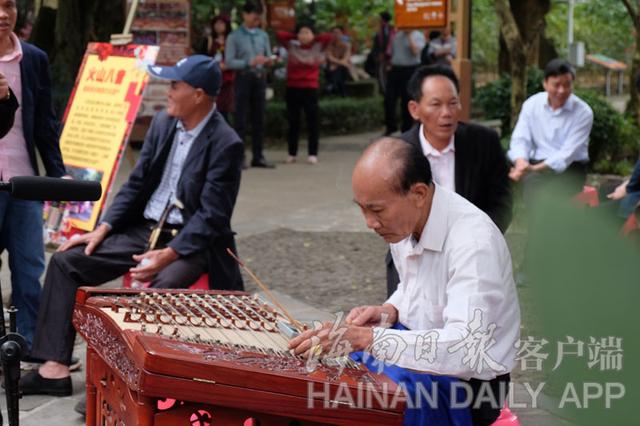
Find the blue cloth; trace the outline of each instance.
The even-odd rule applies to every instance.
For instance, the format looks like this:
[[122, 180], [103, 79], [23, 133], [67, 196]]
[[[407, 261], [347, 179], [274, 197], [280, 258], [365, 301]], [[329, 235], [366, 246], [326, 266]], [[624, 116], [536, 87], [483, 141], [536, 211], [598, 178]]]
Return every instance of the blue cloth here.
[[640, 200], [640, 159], [634, 167], [632, 174], [626, 187], [627, 195], [619, 201], [617, 214], [622, 218], [626, 219], [633, 213]]
[[8, 251], [9, 266], [11, 271], [12, 303], [18, 310], [16, 317], [17, 323], [17, 331], [25, 337], [30, 348], [35, 329], [41, 294], [40, 277], [44, 271], [45, 263], [43, 246], [42, 212], [42, 202], [13, 199], [5, 192], [1, 192], [0, 197], [0, 247]]
[[[452, 402], [456, 402], [461, 406], [466, 400], [467, 395], [464, 387], [452, 388], [452, 383], [461, 382], [458, 378], [446, 376], [433, 375], [426, 373], [419, 373], [390, 364], [384, 364], [382, 372], [397, 384], [402, 384], [407, 392], [408, 399], [412, 402], [412, 406], [407, 405], [404, 415], [404, 426], [426, 425], [435, 426], [473, 426], [469, 407], [451, 408]], [[351, 354], [351, 358], [362, 363], [371, 371], [378, 372], [380, 362], [371, 356], [365, 358], [363, 352], [356, 352]], [[402, 324], [397, 324], [392, 328], [400, 330], [408, 330]], [[425, 398], [425, 394], [435, 401], [434, 405]], [[452, 391], [455, 391], [455, 401], [451, 401]], [[433, 393], [434, 385], [437, 390], [437, 400]], [[419, 386], [423, 390], [418, 394]]]

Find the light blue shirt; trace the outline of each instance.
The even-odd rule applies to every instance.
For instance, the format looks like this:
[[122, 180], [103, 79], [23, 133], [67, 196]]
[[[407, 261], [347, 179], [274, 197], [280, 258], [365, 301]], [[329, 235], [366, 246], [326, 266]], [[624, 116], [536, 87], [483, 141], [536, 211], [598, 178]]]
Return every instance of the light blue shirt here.
[[[417, 30], [412, 30], [408, 36], [404, 31], [398, 31], [393, 38], [392, 42], [391, 57], [391, 64], [394, 66], [413, 66], [420, 65], [421, 52], [426, 44], [426, 40], [423, 33]], [[409, 42], [408, 37], [411, 37], [412, 40], [417, 49], [417, 53], [412, 52], [409, 46]]]
[[[203, 120], [196, 125], [192, 130], [186, 131], [182, 122], [178, 121], [176, 125], [176, 130], [170, 154], [165, 165], [161, 181], [158, 187], [153, 193], [146, 206], [144, 212], [144, 217], [147, 219], [158, 221], [169, 202], [174, 200], [176, 196], [177, 187], [183, 168], [185, 160], [193, 143], [201, 133], [207, 123], [211, 118], [215, 111], [215, 105]], [[171, 210], [167, 219], [167, 223], [176, 225], [183, 224], [183, 218], [180, 210], [174, 208]]]
[[564, 172], [569, 165], [574, 162], [585, 162], [589, 161], [588, 150], [589, 136], [593, 122], [593, 113], [588, 104], [572, 93], [561, 108], [553, 110], [549, 104], [547, 92], [540, 92], [527, 99], [524, 103], [512, 135], [508, 155], [512, 162], [519, 158], [543, 161], [550, 168], [558, 173]]
[[[250, 61], [259, 55], [271, 57], [271, 49], [268, 35], [262, 30], [258, 28], [248, 29], [243, 25], [229, 34], [225, 46], [225, 65], [227, 69], [234, 70], [242, 70], [250, 68]], [[259, 66], [255, 69], [260, 70], [263, 66]]]

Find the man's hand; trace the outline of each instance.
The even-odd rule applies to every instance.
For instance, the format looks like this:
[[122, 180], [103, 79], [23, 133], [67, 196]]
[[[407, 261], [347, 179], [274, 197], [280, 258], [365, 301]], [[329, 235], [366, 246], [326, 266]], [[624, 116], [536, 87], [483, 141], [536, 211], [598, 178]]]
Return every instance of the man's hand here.
[[290, 340], [289, 347], [296, 355], [310, 356], [308, 355], [333, 357], [347, 355], [341, 351], [344, 347], [348, 348], [348, 352], [361, 351], [372, 345], [373, 339], [373, 330], [369, 327], [363, 327], [352, 325], [340, 325], [335, 326], [334, 323], [326, 322], [319, 329], [309, 330]]
[[85, 255], [90, 256], [98, 245], [102, 242], [110, 230], [109, 226], [105, 224], [101, 224], [93, 231], [69, 240], [58, 248], [57, 251], [62, 252], [81, 244], [86, 244], [86, 247], [84, 251]]
[[263, 65], [264, 65], [271, 60], [270, 59], [263, 55], [257, 55], [250, 61], [250, 65], [251, 67], [255, 67]]
[[9, 90], [8, 80], [6, 78], [3, 73], [0, 72], [0, 101], [3, 101], [8, 98]]
[[139, 265], [129, 270], [133, 279], [141, 282], [150, 281], [163, 269], [172, 262], [179, 258], [179, 254], [173, 249], [169, 247], [157, 250], [153, 250], [139, 255], [133, 255], [133, 258]]
[[509, 175], [510, 179], [517, 182], [521, 179], [530, 171], [531, 166], [529, 162], [523, 158], [519, 158], [515, 160], [514, 166], [510, 170]]
[[390, 304], [385, 304], [381, 306], [361, 306], [352, 309], [345, 319], [345, 323], [349, 325], [372, 327], [377, 326], [385, 326], [387, 327], [396, 323], [398, 318], [398, 313], [396, 308]]
[[608, 197], [606, 198], [613, 200], [619, 200], [623, 198], [627, 195], [627, 191], [626, 189], [629, 182], [627, 178], [623, 183], [616, 187], [614, 191], [606, 196]]

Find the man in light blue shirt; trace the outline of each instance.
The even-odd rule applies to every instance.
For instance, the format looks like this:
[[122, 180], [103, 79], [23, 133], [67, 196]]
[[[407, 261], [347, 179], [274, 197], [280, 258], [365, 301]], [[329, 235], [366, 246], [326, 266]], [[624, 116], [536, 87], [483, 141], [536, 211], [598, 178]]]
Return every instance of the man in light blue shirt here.
[[546, 66], [543, 85], [546, 90], [530, 97], [524, 103], [512, 136], [508, 156], [514, 165], [510, 172], [510, 178], [514, 181], [519, 181], [527, 176], [539, 175], [544, 172], [551, 172], [557, 175], [568, 171], [578, 173], [583, 183], [589, 158], [588, 153], [589, 136], [593, 121], [593, 113], [588, 104], [572, 93], [574, 74], [571, 64], [561, 59], [554, 59]]
[[250, 0], [246, 2], [243, 8], [243, 25], [232, 32], [227, 39], [225, 47], [225, 69], [236, 71], [235, 88], [235, 113], [234, 128], [243, 141], [246, 131], [247, 112], [251, 121], [252, 137], [252, 167], [273, 168], [274, 166], [265, 160], [263, 152], [266, 78], [267, 67], [271, 65], [271, 48], [268, 36], [259, 26], [260, 21], [263, 10], [261, 4]]

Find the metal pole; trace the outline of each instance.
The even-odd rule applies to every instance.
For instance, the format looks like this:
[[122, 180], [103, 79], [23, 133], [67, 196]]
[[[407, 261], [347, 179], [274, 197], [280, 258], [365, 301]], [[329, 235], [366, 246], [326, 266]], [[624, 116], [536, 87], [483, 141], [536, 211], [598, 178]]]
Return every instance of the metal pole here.
[[124, 29], [122, 34], [125, 35], [129, 35], [132, 24], [138, 5], [139, 0], [133, 0], [128, 14]]
[[574, 12], [575, 0], [568, 0], [568, 32], [567, 37], [568, 43], [567, 47], [569, 50], [574, 41]]

